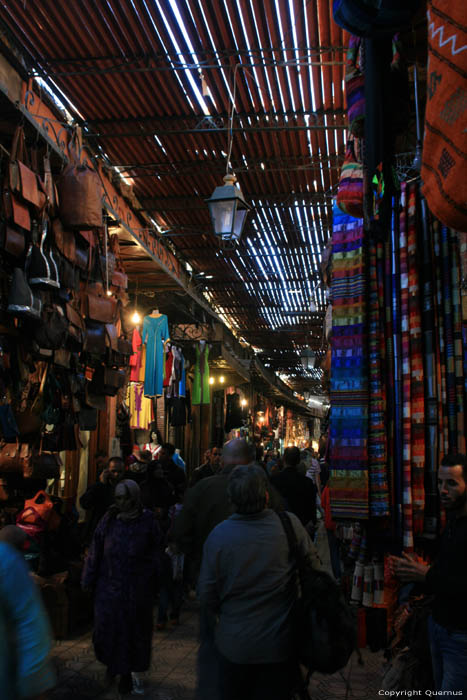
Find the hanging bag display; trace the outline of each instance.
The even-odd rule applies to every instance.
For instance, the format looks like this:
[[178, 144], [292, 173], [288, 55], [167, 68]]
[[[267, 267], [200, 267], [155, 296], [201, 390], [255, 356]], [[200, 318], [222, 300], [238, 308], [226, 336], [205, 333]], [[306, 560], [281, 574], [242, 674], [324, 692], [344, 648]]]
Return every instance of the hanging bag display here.
[[337, 196], [337, 205], [344, 213], [356, 218], [363, 218], [363, 166], [357, 159], [355, 151], [354, 140], [348, 140], [346, 153], [343, 165], [341, 170]]
[[45, 201], [45, 195], [39, 190], [37, 174], [26, 164], [27, 158], [24, 133], [23, 126], [18, 126], [14, 135], [10, 156], [9, 171], [9, 185], [12, 192], [20, 196], [23, 200], [32, 205], [39, 211], [43, 208]]
[[60, 203], [60, 218], [65, 226], [81, 228], [102, 227], [102, 185], [98, 173], [89, 165], [85, 159], [81, 162], [82, 156], [82, 142], [81, 129], [76, 128], [69, 143], [70, 163], [64, 170], [58, 184]]
[[32, 451], [30, 446], [26, 443], [20, 443], [18, 440], [14, 443], [2, 443], [0, 446], [0, 473], [5, 474], [14, 473], [23, 474], [24, 470], [28, 468], [32, 457]]
[[3, 227], [1, 247], [3, 252], [6, 253], [15, 259], [21, 258], [25, 250], [25, 237], [23, 231], [16, 229], [6, 223]]

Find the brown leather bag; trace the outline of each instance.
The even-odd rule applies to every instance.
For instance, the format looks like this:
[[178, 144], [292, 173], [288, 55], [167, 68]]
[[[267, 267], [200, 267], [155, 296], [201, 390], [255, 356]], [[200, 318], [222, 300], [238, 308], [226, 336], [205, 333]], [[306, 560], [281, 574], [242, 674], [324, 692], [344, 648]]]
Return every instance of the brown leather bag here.
[[31, 229], [31, 220], [28, 206], [19, 200], [18, 196], [16, 195], [8, 189], [3, 189], [3, 204], [5, 215], [7, 219], [21, 228], [30, 231]]
[[32, 451], [30, 446], [26, 443], [19, 443], [18, 441], [15, 443], [3, 443], [0, 447], [0, 473], [23, 473], [24, 469], [28, 467], [32, 456]]
[[83, 350], [88, 354], [102, 356], [106, 353], [106, 337], [105, 326], [100, 323], [88, 322], [85, 333]]
[[65, 226], [82, 228], [102, 226], [102, 184], [98, 173], [84, 159], [81, 163], [82, 145], [81, 129], [76, 128], [69, 144], [69, 150], [72, 161], [64, 170], [58, 184], [60, 203], [60, 217]]
[[23, 463], [23, 478], [48, 479], [58, 478], [60, 475], [60, 467], [62, 466], [62, 462], [58, 453], [52, 452], [46, 452], [42, 450], [42, 441], [39, 449], [32, 452], [29, 459]]
[[56, 218], [53, 222], [52, 228], [56, 245], [58, 249], [67, 260], [74, 264], [76, 261], [76, 245], [74, 233], [70, 231], [65, 230], [62, 225], [60, 219]]
[[33, 205], [38, 212], [42, 210], [46, 203], [46, 196], [37, 174], [29, 165], [25, 142], [24, 131], [22, 126], [18, 126], [15, 132], [10, 155], [9, 172], [9, 183], [10, 189], [28, 203]]
[[25, 238], [22, 232], [7, 225], [6, 224], [3, 241], [3, 250], [14, 258], [18, 258], [24, 253], [25, 247]]
[[117, 317], [118, 305], [117, 299], [112, 296], [106, 296], [101, 284], [95, 284], [86, 287], [83, 294], [84, 306], [84, 314], [88, 319], [102, 323], [109, 324], [115, 323]]
[[116, 269], [113, 273], [111, 280], [111, 285], [116, 288], [126, 290], [128, 286], [128, 276], [124, 271], [120, 269]]

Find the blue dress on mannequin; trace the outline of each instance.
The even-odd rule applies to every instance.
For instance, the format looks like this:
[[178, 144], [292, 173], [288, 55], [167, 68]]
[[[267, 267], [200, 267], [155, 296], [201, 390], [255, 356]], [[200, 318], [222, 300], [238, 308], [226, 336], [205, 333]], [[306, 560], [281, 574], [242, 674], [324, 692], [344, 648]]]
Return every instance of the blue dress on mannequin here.
[[144, 387], [144, 395], [148, 397], [162, 396], [163, 392], [163, 353], [164, 341], [169, 339], [168, 319], [166, 315], [152, 316], [144, 316], [143, 325], [142, 342], [146, 344], [146, 357]]

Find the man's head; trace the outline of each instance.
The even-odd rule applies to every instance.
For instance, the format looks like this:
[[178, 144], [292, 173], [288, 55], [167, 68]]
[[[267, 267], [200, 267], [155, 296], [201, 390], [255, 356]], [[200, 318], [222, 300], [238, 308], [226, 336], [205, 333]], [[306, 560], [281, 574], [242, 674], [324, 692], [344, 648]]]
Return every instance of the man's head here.
[[233, 439], [224, 444], [222, 455], [222, 462], [224, 471], [229, 471], [234, 467], [240, 465], [247, 465], [254, 461], [255, 455], [255, 448], [254, 444], [247, 443], [245, 439]]
[[210, 454], [210, 464], [214, 471], [218, 471], [220, 469], [222, 454], [223, 452], [221, 447], [216, 446], [211, 449]]
[[115, 483], [119, 482], [124, 476], [125, 467], [123, 459], [119, 457], [111, 457], [108, 462], [107, 468], [110, 482]]
[[298, 447], [287, 447], [284, 451], [283, 459], [285, 467], [291, 467], [296, 469], [300, 462], [301, 458], [300, 451]]
[[161, 448], [157, 456], [159, 461], [164, 467], [168, 466], [175, 452], [175, 446], [170, 443], [163, 443]]
[[207, 449], [204, 453], [204, 463], [210, 463], [211, 457], [211, 449]]
[[264, 470], [255, 464], [248, 464], [235, 467], [229, 477], [227, 492], [230, 500], [234, 507], [236, 512], [240, 514], [251, 514], [261, 512], [266, 507], [268, 500], [268, 480]]
[[467, 515], [467, 456], [460, 454], [448, 454], [443, 458], [438, 471], [438, 487], [442, 506], [447, 510], [458, 514]]
[[96, 472], [99, 476], [102, 472], [107, 466], [107, 456], [105, 451], [101, 450], [100, 450], [95, 453], [95, 458]]

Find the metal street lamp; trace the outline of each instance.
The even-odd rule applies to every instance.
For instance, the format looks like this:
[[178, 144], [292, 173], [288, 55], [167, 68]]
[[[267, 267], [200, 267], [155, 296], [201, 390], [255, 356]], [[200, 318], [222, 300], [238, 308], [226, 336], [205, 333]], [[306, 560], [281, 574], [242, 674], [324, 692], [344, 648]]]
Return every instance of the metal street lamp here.
[[223, 179], [225, 184], [216, 188], [210, 198], [206, 200], [209, 208], [212, 224], [215, 235], [219, 238], [221, 246], [228, 247], [232, 247], [241, 237], [246, 219], [246, 215], [251, 208], [249, 204], [244, 200], [240, 187], [235, 185], [236, 179], [235, 175], [232, 173], [225, 175]]

